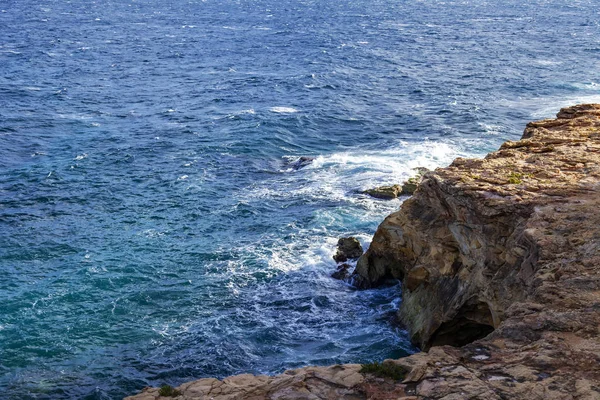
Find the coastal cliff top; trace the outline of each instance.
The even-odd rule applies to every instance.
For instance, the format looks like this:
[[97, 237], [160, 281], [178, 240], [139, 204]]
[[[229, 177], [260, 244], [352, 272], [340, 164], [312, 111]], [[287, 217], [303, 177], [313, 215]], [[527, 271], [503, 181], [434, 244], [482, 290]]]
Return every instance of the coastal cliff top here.
[[[403, 300], [399, 316], [427, 351], [397, 360], [386, 360], [384, 364], [404, 370], [402, 380], [361, 371], [361, 366], [356, 364], [300, 368], [274, 377], [241, 375], [220, 380], [208, 378], [180, 385], [176, 399], [242, 399], [443, 399], [448, 400], [471, 399], [562, 399], [600, 400], [600, 211], [600, 105], [580, 105], [560, 110], [556, 118], [529, 123], [520, 141], [507, 142], [483, 159], [457, 159], [449, 166], [426, 174], [414, 196], [381, 224], [368, 251], [359, 262], [356, 274], [373, 285], [387, 278], [403, 278]], [[155, 400], [160, 398], [159, 388], [148, 388], [127, 400]]]
[[600, 105], [593, 104], [575, 106], [563, 109], [557, 114], [557, 118], [531, 122], [527, 126], [520, 141], [506, 141], [498, 151], [489, 154], [483, 159], [471, 159], [457, 158], [448, 168], [440, 168], [435, 172], [439, 178], [450, 181], [456, 194], [480, 195], [483, 201], [482, 207], [488, 207], [492, 212], [497, 206], [514, 213], [516, 204], [541, 204], [564, 197], [584, 195], [595, 190], [600, 178]]

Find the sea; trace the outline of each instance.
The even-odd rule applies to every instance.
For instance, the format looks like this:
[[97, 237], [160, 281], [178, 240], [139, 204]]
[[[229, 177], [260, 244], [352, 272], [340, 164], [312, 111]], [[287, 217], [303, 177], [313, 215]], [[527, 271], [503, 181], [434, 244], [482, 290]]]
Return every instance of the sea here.
[[337, 267], [332, 258], [339, 237], [356, 236], [366, 249], [379, 223], [405, 200], [377, 200], [360, 193], [367, 188], [404, 182], [418, 167], [441, 168], [457, 157], [482, 157], [506, 140], [518, 140], [527, 121], [552, 117], [563, 105], [600, 101], [600, 3], [596, 0], [368, 0], [0, 0], [0, 399], [120, 399], [147, 386], [174, 385], [204, 377], [222, 378], [237, 373], [275, 374], [301, 366], [372, 362], [416, 352], [395, 313], [401, 301], [400, 285], [362, 291], [329, 276]]

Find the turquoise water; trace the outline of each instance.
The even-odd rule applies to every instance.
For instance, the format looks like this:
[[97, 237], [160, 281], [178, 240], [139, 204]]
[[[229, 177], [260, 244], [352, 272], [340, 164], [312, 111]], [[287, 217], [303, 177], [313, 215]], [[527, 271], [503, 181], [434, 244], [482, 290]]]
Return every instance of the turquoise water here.
[[[328, 277], [335, 267], [332, 257], [339, 236], [356, 235], [366, 247], [379, 222], [401, 204], [371, 199], [357, 192], [374, 186], [401, 182], [413, 173], [411, 168], [444, 166], [457, 156], [482, 156], [505, 140], [518, 138], [527, 120], [552, 116], [563, 105], [600, 100], [600, 16], [596, 1], [528, 1], [269, 1], [57, 1], [0, 1], [0, 380], [0, 393], [7, 399], [118, 399], [147, 385], [172, 384], [207, 376], [222, 377], [240, 372], [273, 373], [304, 365], [379, 360], [415, 352], [393, 315], [398, 306], [399, 286], [361, 292]], [[296, 170], [292, 164], [301, 156], [316, 157], [309, 166]]]

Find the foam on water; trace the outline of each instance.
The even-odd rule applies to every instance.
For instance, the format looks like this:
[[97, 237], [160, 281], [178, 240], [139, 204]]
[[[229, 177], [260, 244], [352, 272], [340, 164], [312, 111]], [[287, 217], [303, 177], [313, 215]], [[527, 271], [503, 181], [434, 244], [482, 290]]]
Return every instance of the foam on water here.
[[271, 107], [269, 110], [274, 113], [281, 113], [283, 114], [296, 113], [299, 111], [298, 110], [292, 107], [288, 107], [278, 106], [276, 107]]
[[402, 142], [395, 146], [381, 151], [356, 149], [356, 150], [317, 156], [310, 164], [301, 169], [288, 168], [282, 169], [284, 176], [277, 176], [261, 185], [252, 185], [244, 195], [250, 198], [294, 198], [343, 201], [349, 203], [363, 203], [382, 204], [376, 200], [365, 201], [370, 198], [357, 193], [367, 189], [379, 186], [401, 183], [416, 174], [415, 169], [421, 167], [432, 169], [449, 164], [455, 157], [477, 156], [482, 154], [469, 152], [463, 147], [465, 143], [457, 144], [450, 142], [424, 140], [419, 143]]

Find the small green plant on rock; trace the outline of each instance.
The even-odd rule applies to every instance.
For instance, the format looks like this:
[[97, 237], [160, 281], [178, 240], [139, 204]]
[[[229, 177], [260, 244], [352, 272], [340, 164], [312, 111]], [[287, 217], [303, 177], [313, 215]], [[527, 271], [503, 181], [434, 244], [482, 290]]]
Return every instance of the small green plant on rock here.
[[510, 184], [521, 184], [523, 178], [530, 178], [533, 176], [530, 172], [525, 174], [516, 172], [511, 172], [508, 176], [508, 180]]
[[405, 376], [407, 371], [402, 367], [396, 364], [390, 362], [386, 363], [372, 362], [374, 363], [363, 364], [360, 371], [362, 373], [367, 373], [372, 374], [379, 377], [387, 378], [391, 378], [395, 380], [403, 380]]
[[176, 397], [182, 394], [180, 391], [167, 384], [160, 386], [159, 392], [158, 392], [160, 396], [167, 397]]

